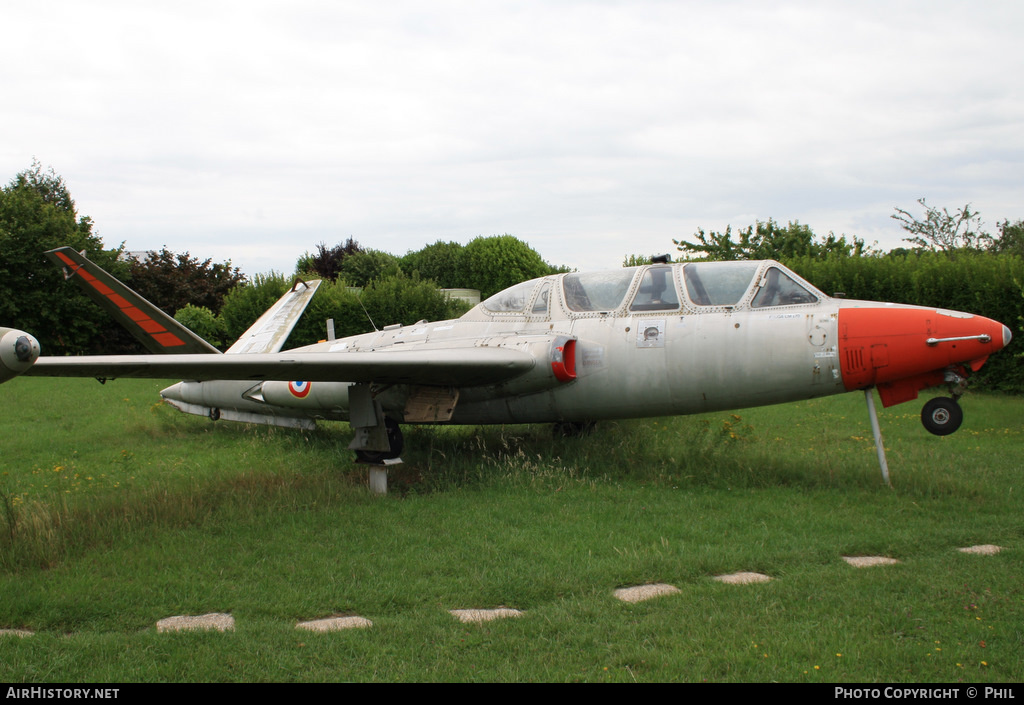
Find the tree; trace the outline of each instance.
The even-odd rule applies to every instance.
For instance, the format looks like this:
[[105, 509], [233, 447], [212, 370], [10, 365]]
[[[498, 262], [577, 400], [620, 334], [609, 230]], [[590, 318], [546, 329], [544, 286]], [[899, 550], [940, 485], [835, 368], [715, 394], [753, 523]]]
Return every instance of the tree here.
[[307, 253], [302, 256], [297, 263], [297, 271], [300, 275], [305, 274], [315, 275], [326, 280], [335, 281], [341, 274], [345, 259], [352, 255], [362, 252], [363, 248], [350, 236], [347, 241], [329, 249], [323, 241], [317, 247], [317, 252], [311, 255]]
[[924, 220], [919, 220], [906, 210], [895, 208], [896, 213], [889, 217], [901, 223], [902, 228], [913, 236], [903, 240], [923, 249], [949, 251], [960, 249], [981, 249], [989, 245], [992, 240], [991, 236], [980, 231], [982, 223], [978, 212], [972, 211], [969, 204], [952, 214], [945, 208], [940, 209], [927, 205], [925, 197], [917, 201], [925, 210]]
[[730, 225], [724, 233], [715, 232], [707, 233], [701, 228], [695, 235], [696, 242], [673, 240], [679, 250], [689, 255], [698, 253], [703, 255], [703, 259], [722, 261], [768, 259], [791, 259], [796, 257], [837, 255], [842, 257], [861, 256], [868, 251], [863, 240], [853, 236], [849, 242], [845, 235], [837, 237], [832, 232], [820, 240], [807, 225], [802, 225], [797, 221], [792, 221], [783, 229], [773, 219], [764, 222], [760, 221], [738, 232], [739, 240], [734, 242]]
[[417, 251], [411, 251], [401, 258], [402, 270], [410, 274], [418, 273], [422, 278], [433, 280], [442, 288], [465, 288], [470, 286], [464, 262], [465, 248], [462, 244], [455, 242], [444, 242], [440, 240]]
[[211, 258], [201, 261], [187, 253], [173, 253], [164, 246], [160, 251], [150, 251], [144, 259], [129, 259], [130, 286], [140, 294], [172, 316], [179, 310], [189, 305], [208, 309], [215, 315], [220, 312], [226, 295], [234, 288], [247, 280], [238, 267], [231, 267], [231, 262], [213, 263]]
[[997, 254], [1011, 254], [1024, 255], [1024, 220], [1019, 220], [1012, 224], [1007, 220], [997, 225], [1000, 234], [989, 243], [989, 250]]
[[556, 269], [544, 262], [539, 253], [525, 243], [509, 234], [500, 236], [478, 237], [466, 245], [464, 262], [469, 282], [466, 286], [480, 289], [483, 300], [508, 287], [523, 281], [553, 273]]
[[88, 257], [109, 271], [123, 277], [127, 267], [117, 259], [121, 249], [105, 250], [101, 239], [92, 232], [92, 220], [85, 216], [79, 217], [66, 184], [52, 169], [46, 170], [35, 161], [31, 168], [17, 174], [9, 184], [0, 190], [0, 319], [4, 324], [24, 329], [37, 337], [45, 354], [81, 353], [87, 351], [113, 352], [111, 342], [120, 338], [120, 329], [82, 293], [74, 283], [66, 282], [61, 272], [42, 253], [65, 244], [85, 252]]
[[343, 261], [338, 276], [351, 286], [365, 287], [372, 281], [398, 275], [401, 271], [399, 260], [396, 256], [386, 252], [371, 249], [354, 253], [346, 257]]

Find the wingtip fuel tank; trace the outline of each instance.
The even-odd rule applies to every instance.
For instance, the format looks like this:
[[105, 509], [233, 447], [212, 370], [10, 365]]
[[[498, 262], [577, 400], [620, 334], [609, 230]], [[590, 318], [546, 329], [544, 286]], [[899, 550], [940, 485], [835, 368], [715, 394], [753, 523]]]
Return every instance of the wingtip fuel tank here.
[[40, 347], [38, 342], [32, 335], [16, 329], [0, 327], [0, 383], [8, 380], [23, 373], [33, 365], [40, 354]]

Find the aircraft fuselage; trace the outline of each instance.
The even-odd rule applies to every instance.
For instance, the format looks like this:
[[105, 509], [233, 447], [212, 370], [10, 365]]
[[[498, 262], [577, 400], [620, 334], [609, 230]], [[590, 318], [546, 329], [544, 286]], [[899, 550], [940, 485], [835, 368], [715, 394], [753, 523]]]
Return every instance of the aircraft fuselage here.
[[[687, 414], [788, 402], [878, 386], [885, 406], [915, 398], [920, 389], [947, 381], [957, 368], [978, 368], [990, 354], [1010, 342], [1009, 329], [983, 317], [931, 308], [830, 298], [775, 261], [657, 264], [603, 273], [556, 275], [520, 284], [496, 295], [457, 320], [401, 326], [310, 346], [292, 352], [346, 354], [494, 348], [522, 351], [536, 360], [530, 371], [497, 384], [454, 385], [442, 380], [433, 383], [427, 362], [416, 384], [372, 384], [372, 395], [388, 417], [403, 423], [484, 424], [591, 420]], [[349, 419], [351, 383], [333, 380], [184, 382], [163, 391], [166, 400], [195, 414], [235, 408], [244, 418], [292, 426], [294, 419]], [[449, 397], [424, 396], [425, 387], [450, 388]]]

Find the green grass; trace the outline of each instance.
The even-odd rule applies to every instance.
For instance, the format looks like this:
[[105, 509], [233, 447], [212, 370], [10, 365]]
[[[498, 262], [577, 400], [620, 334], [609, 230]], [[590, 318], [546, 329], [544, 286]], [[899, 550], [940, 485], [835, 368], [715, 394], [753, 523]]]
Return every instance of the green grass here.
[[[1024, 457], [1024, 400], [995, 396], [967, 396], [964, 428], [952, 437], [932, 437], [920, 427], [917, 403], [881, 411], [894, 489], [882, 485], [861, 394], [706, 416], [604, 423], [586, 439], [553, 438], [548, 426], [407, 428], [405, 464], [391, 474], [391, 495], [374, 498], [365, 487], [365, 469], [351, 463], [346, 425], [305, 433], [210, 422], [155, 404], [159, 382], [20, 379], [0, 387], [0, 628], [32, 629], [32, 638], [0, 637], [0, 681], [324, 681], [355, 680], [608, 681], [1017, 682], [1024, 678], [1019, 485]], [[156, 634], [155, 622], [169, 615], [229, 612], [237, 619], [234, 633]], [[373, 628], [318, 635], [294, 629], [298, 621], [348, 613], [373, 619]], [[446, 610], [499, 606], [519, 608], [525, 616], [478, 625], [461, 625]], [[672, 583], [681, 593], [631, 605], [614, 599], [614, 588], [653, 582]], [[769, 584], [737, 586], [716, 583], [712, 575], [755, 570], [776, 578]], [[901, 564], [854, 570], [842, 555], [888, 555]], [[965, 556], [954, 549], [983, 542], [1005, 547], [997, 556]]]

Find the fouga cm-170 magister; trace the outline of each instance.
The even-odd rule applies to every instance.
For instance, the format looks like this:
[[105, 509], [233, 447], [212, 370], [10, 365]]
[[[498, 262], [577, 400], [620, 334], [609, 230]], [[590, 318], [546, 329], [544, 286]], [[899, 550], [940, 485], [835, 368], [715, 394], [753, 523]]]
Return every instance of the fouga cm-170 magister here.
[[39, 345], [29, 333], [0, 327], [0, 382], [20, 374], [38, 376], [175, 378], [184, 380], [161, 391], [164, 400], [182, 411], [218, 419], [310, 428], [318, 419], [349, 421], [355, 433], [350, 447], [363, 462], [382, 463], [398, 457], [402, 448], [400, 424], [492, 424], [554, 422], [573, 429], [604, 419], [690, 414], [788, 402], [865, 389], [876, 439], [880, 440], [870, 389], [877, 389], [884, 407], [912, 400], [925, 388], [948, 385], [951, 394], [927, 402], [921, 418], [928, 431], [942, 435], [956, 431], [962, 420], [959, 398], [970, 374], [1011, 341], [1011, 331], [999, 322], [972, 314], [926, 307], [831, 298], [775, 261], [660, 263], [600, 272], [555, 274], [515, 285], [485, 300], [457, 320], [388, 326], [377, 331], [285, 351], [282, 345], [320, 282], [299, 282], [223, 354], [69, 247], [47, 253], [99, 303], [112, 312], [154, 355], [39, 357]]

